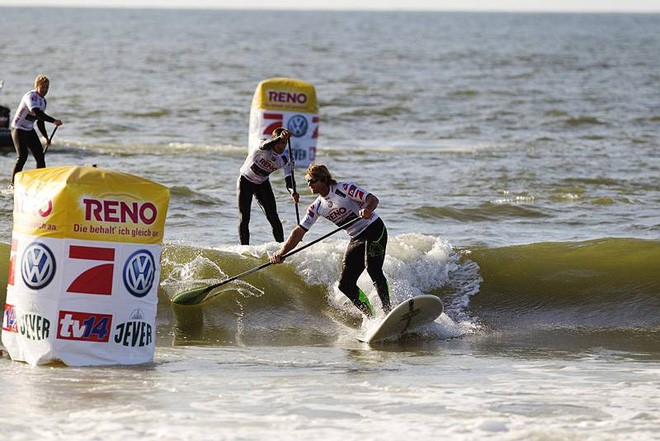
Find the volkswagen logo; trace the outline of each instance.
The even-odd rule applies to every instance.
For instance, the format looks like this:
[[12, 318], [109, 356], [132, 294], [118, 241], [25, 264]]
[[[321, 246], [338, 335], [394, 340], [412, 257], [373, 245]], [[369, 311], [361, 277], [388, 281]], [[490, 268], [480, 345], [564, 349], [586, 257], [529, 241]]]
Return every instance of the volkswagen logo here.
[[139, 250], [131, 255], [125, 263], [123, 271], [123, 282], [128, 291], [135, 297], [143, 297], [147, 295], [153, 286], [156, 270], [154, 257], [148, 250]]
[[36, 290], [44, 288], [53, 280], [56, 269], [56, 262], [53, 252], [45, 245], [39, 242], [32, 242], [25, 250], [22, 257], [21, 266], [21, 273], [24, 283], [30, 288]]
[[308, 123], [306, 117], [302, 115], [298, 114], [293, 116], [288, 120], [287, 125], [288, 129], [294, 137], [300, 137], [304, 136], [307, 132], [308, 128]]

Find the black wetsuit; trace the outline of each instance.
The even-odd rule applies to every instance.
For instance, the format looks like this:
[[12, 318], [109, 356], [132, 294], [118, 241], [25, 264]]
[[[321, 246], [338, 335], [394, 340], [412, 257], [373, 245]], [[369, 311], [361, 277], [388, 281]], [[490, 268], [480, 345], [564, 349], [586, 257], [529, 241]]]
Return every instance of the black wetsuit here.
[[238, 198], [239, 218], [239, 236], [241, 245], [248, 245], [250, 239], [249, 226], [252, 200], [254, 196], [264, 212], [268, 221], [271, 225], [274, 238], [277, 242], [284, 242], [284, 236], [283, 227], [278, 215], [275, 197], [269, 179], [260, 184], [253, 183], [243, 176], [239, 177], [237, 200]]
[[381, 218], [371, 224], [358, 236], [351, 239], [344, 256], [339, 284], [339, 289], [359, 308], [368, 314], [370, 311], [365, 311], [360, 298], [360, 291], [357, 282], [365, 267], [375, 287], [382, 304], [383, 310], [388, 313], [391, 308], [388, 283], [383, 271], [383, 267], [388, 237], [387, 230]]
[[250, 241], [249, 224], [250, 220], [252, 199], [256, 198], [272, 228], [273, 236], [277, 242], [284, 242], [284, 237], [283, 227], [278, 215], [275, 197], [269, 179], [270, 174], [280, 168], [285, 168], [285, 179], [287, 188], [292, 191], [291, 166], [287, 151], [280, 154], [275, 153], [272, 149], [274, 144], [280, 141], [276, 138], [262, 143], [260, 147], [249, 154], [241, 169], [237, 184], [237, 199], [239, 211], [239, 237], [241, 245], [248, 245]]
[[[388, 283], [382, 269], [385, 258], [388, 235], [384, 223], [374, 211], [370, 219], [361, 219], [345, 228], [351, 239], [344, 256], [339, 284], [339, 288], [351, 301], [358, 308], [367, 315], [373, 315], [373, 309], [367, 296], [357, 287], [357, 282], [362, 272], [366, 269], [375, 286], [384, 311], [388, 313], [391, 307]], [[327, 195], [318, 197], [308, 208], [305, 216], [300, 223], [300, 227], [308, 231], [319, 217], [323, 217], [338, 225], [343, 225], [350, 220], [358, 217], [360, 209], [365, 205], [369, 194], [366, 190], [351, 182], [340, 182], [331, 185]]]
[[13, 186], [15, 174], [22, 171], [28, 157], [28, 152], [32, 153], [35, 159], [37, 168], [43, 168], [46, 166], [45, 161], [45, 156], [42, 144], [37, 133], [34, 128], [34, 122], [36, 121], [38, 127], [43, 136], [47, 137], [44, 121], [54, 123], [55, 119], [44, 112], [46, 106], [46, 102], [45, 98], [40, 96], [34, 89], [24, 95], [12, 121], [12, 138], [16, 152], [17, 158], [12, 173], [11, 182]]

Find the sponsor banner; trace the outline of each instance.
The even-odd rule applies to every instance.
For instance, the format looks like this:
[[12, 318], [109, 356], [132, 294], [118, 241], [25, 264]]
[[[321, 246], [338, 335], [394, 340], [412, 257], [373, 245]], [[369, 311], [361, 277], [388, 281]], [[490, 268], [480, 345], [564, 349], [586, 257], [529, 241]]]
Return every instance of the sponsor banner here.
[[135, 306], [131, 308], [115, 309], [99, 309], [91, 311], [85, 309], [69, 310], [59, 309], [56, 327], [56, 339], [55, 343], [60, 360], [69, 365], [104, 365], [117, 364], [119, 359], [121, 364], [140, 364], [152, 361], [155, 348], [155, 311]]
[[169, 193], [166, 188], [159, 184], [131, 175], [93, 167], [70, 167], [66, 166], [32, 170], [17, 175], [14, 196], [14, 231], [35, 235], [62, 238], [66, 237], [98, 241], [128, 242], [162, 244]]
[[56, 329], [56, 321], [53, 313], [57, 308], [57, 302], [50, 299], [43, 299], [36, 301], [28, 296], [13, 297], [13, 287], [8, 287], [7, 297], [8, 299], [3, 309], [2, 328], [2, 342], [9, 352], [12, 359], [25, 361], [33, 365], [37, 365], [46, 363], [53, 360], [52, 343]]
[[[16, 190], [26, 198], [15, 204], [15, 222], [11, 245], [6, 304], [3, 311], [2, 340], [12, 359], [37, 365], [59, 360], [69, 365], [145, 364], [153, 359], [158, 286], [160, 278], [161, 244], [169, 192], [164, 188], [149, 182], [142, 189], [139, 178], [130, 177], [135, 186], [131, 191], [118, 185], [114, 188], [106, 185], [128, 180], [127, 175], [103, 171], [93, 189], [86, 173], [59, 170], [54, 176], [82, 176], [83, 185], [69, 182], [64, 186], [54, 184], [49, 187], [42, 175], [17, 178]], [[83, 226], [87, 206], [85, 200], [109, 201], [109, 194], [116, 200], [134, 201], [137, 208], [151, 202], [153, 208], [140, 214], [138, 209], [122, 219], [120, 205], [92, 202], [91, 214], [105, 217], [102, 222], [88, 222], [87, 225], [100, 225], [117, 217], [116, 229], [128, 228], [142, 217], [153, 220], [151, 234], [134, 237], [120, 233], [82, 233], [71, 226], [77, 223]], [[34, 216], [40, 217], [45, 228], [35, 227]], [[29, 220], [27, 227], [16, 223]], [[47, 177], [50, 169], [42, 169]], [[46, 208], [34, 210], [38, 206]]]
[[55, 302], [38, 305], [25, 299], [16, 304], [8, 303], [4, 305], [2, 324], [2, 338], [13, 359], [27, 362], [33, 365], [39, 365], [59, 360], [68, 365], [76, 366], [87, 365], [137, 364], [152, 362], [155, 347], [155, 311], [139, 306], [121, 309], [96, 307], [93, 311], [82, 308], [74, 310], [58, 309]]
[[297, 167], [306, 167], [315, 160], [318, 137], [319, 124], [318, 107], [315, 90], [312, 84], [289, 78], [273, 78], [259, 82], [253, 97], [250, 119], [250, 124], [248, 145], [250, 151], [258, 148], [263, 139], [269, 139], [276, 128], [283, 127], [291, 132], [290, 142], [294, 161]]

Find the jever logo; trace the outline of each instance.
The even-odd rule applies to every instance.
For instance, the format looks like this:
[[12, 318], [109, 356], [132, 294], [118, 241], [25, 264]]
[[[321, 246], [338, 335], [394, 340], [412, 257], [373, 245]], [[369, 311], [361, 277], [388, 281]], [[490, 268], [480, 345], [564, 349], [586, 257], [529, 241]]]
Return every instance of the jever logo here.
[[138, 308], [132, 312], [130, 317], [131, 321], [121, 323], [116, 326], [116, 332], [114, 338], [115, 343], [125, 346], [136, 347], [142, 347], [150, 345], [153, 341], [152, 325], [144, 321], [144, 313]]
[[156, 269], [153, 255], [148, 250], [139, 250], [131, 255], [126, 262], [123, 271], [123, 282], [128, 291], [135, 297], [145, 297], [150, 291], [154, 282]]
[[22, 315], [18, 321], [18, 330], [21, 335], [30, 340], [43, 340], [49, 338], [50, 328], [50, 321], [47, 319], [35, 313], [27, 313]]
[[21, 265], [21, 272], [24, 283], [30, 288], [36, 290], [44, 288], [53, 280], [56, 269], [56, 262], [53, 252], [45, 245], [39, 242], [35, 242], [27, 246], [23, 254]]

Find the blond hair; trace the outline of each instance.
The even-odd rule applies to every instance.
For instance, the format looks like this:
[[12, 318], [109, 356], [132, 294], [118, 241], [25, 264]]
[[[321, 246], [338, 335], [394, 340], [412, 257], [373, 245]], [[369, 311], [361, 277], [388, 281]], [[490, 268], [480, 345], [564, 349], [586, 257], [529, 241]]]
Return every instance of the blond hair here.
[[310, 165], [307, 169], [306, 173], [306, 177], [311, 178], [315, 178], [322, 182], [328, 186], [337, 184], [337, 182], [332, 176], [328, 169], [325, 165], [315, 163]]
[[50, 81], [48, 77], [46, 75], [40, 74], [35, 79], [34, 83], [34, 87], [38, 89], [39, 85], [44, 84], [49, 85]]

